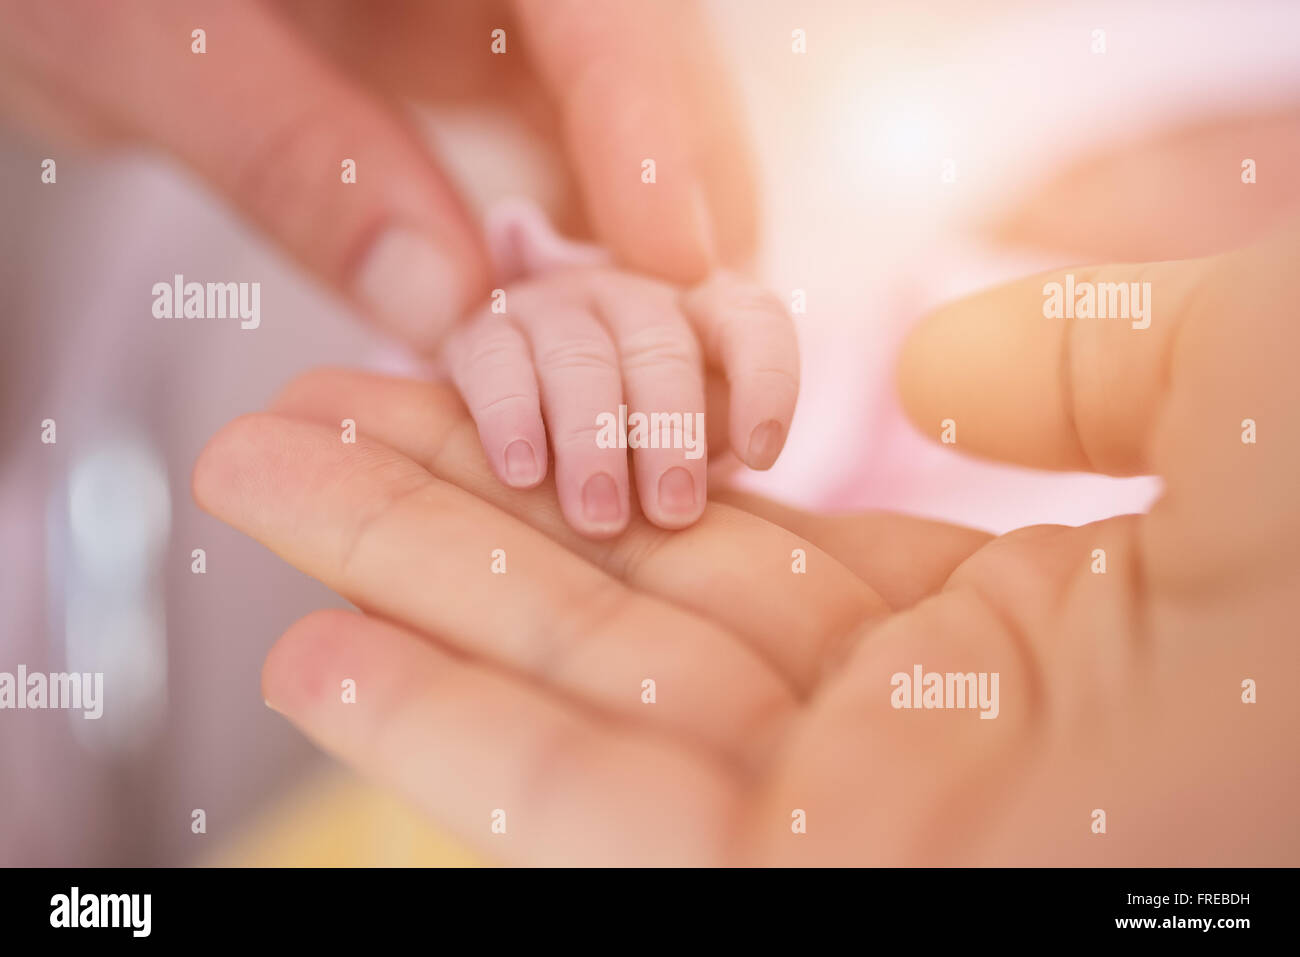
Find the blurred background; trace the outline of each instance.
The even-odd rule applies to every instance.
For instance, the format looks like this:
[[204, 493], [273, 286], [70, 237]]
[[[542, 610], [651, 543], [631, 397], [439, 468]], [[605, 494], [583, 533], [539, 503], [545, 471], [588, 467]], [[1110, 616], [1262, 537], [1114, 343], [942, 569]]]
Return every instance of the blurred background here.
[[[0, 671], [103, 671], [110, 704], [97, 722], [70, 711], [0, 711], [0, 865], [474, 863], [401, 805], [335, 769], [260, 700], [260, 663], [271, 642], [298, 616], [341, 600], [192, 505], [188, 473], [201, 446], [229, 418], [260, 407], [297, 372], [328, 362], [421, 374], [420, 366], [313, 285], [185, 173], [158, 155], [123, 150], [73, 151], [0, 127], [0, 284], [5, 342], [0, 352]], [[915, 432], [901, 417], [890, 386], [893, 357], [910, 323], [938, 302], [1017, 275], [1074, 263], [1192, 257], [1247, 243], [1300, 213], [1300, 4], [1281, 2], [871, 2], [867, 0], [719, 0], [709, 6], [745, 99], [763, 180], [764, 240], [759, 273], [784, 300], [803, 289], [808, 311], [799, 317], [805, 389], [784, 456], [773, 473], [741, 478], [750, 487], [818, 511], [888, 507], [999, 530], [1037, 522], [1079, 523], [1147, 506], [1159, 490], [1156, 480], [1049, 475], [962, 459]], [[450, 113], [414, 107], [412, 116], [482, 210], [495, 199], [525, 193], [554, 208], [564, 196], [553, 155], [491, 113]], [[199, 281], [260, 281], [262, 326], [153, 319], [151, 285], [179, 273]], [[57, 186], [40, 183], [43, 158], [58, 158]], [[57, 420], [57, 444], [41, 444], [41, 420]], [[1242, 184], [1241, 162], [1256, 160], [1258, 183]], [[206, 574], [190, 572], [196, 548], [206, 550]], [[807, 53], [792, 53], [792, 30], [804, 30]], [[192, 832], [193, 810], [205, 810], [206, 833]]]

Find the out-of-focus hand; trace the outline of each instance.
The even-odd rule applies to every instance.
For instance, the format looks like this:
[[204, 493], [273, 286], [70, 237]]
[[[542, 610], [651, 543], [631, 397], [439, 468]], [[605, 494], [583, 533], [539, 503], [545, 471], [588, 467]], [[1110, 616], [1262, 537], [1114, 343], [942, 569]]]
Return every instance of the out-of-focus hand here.
[[1197, 257], [1241, 247], [1275, 231], [1300, 216], [1300, 183], [1290, 174], [1300, 149], [1300, 105], [1260, 112], [1222, 115], [1158, 131], [1137, 140], [1079, 156], [1073, 163], [989, 224], [991, 238], [1017, 246], [1039, 247], [1090, 261], [1139, 261]]
[[[594, 543], [565, 526], [552, 486], [521, 493], [502, 487], [484, 461], [472, 422], [445, 390], [347, 373], [316, 373], [294, 383], [269, 413], [236, 420], [213, 439], [195, 469], [197, 501], [356, 603], [363, 613], [319, 612], [295, 624], [271, 652], [263, 674], [265, 698], [329, 751], [407, 794], [472, 846], [499, 860], [542, 863], [925, 863], [1296, 864], [1300, 852], [1291, 819], [1300, 794], [1294, 743], [1300, 730], [1294, 602], [1300, 583], [1300, 512], [1293, 501], [1300, 442], [1295, 362], [1300, 342], [1288, 287], [1300, 245], [1297, 233], [1266, 246], [1210, 260], [1076, 270], [1076, 280], [1150, 282], [1152, 321], [1044, 318], [1044, 275], [945, 308], [919, 327], [902, 361], [907, 406], [926, 432], [954, 419], [958, 447], [1037, 467], [1164, 475], [1168, 490], [1151, 512], [1078, 527], [1034, 527], [991, 540], [979, 533], [886, 514], [812, 519], [756, 499], [713, 500], [693, 527], [669, 533], [634, 518], [621, 538]], [[901, 708], [899, 676], [925, 673], [999, 676], [993, 707]], [[337, 424], [354, 417], [366, 440], [341, 444]], [[341, 681], [356, 681], [356, 703], [341, 702]]]
[[[488, 268], [480, 236], [449, 181], [401, 118], [398, 97], [509, 109], [535, 132], [560, 144], [594, 234], [626, 266], [677, 281], [700, 280], [717, 261], [741, 257], [754, 241], [755, 211], [748, 147], [723, 67], [698, 4], [540, 0], [452, 3], [401, 0], [376, 6], [343, 0], [229, 0], [209, 3], [0, 0], [0, 112], [47, 133], [143, 141], [163, 148], [196, 172], [317, 277], [349, 296], [366, 314], [419, 349], [429, 350], [464, 312], [487, 295]], [[656, 162], [655, 185], [641, 183], [642, 161]], [[342, 183], [343, 160], [356, 161], [356, 183]], [[505, 54], [492, 53], [493, 30], [505, 30]], [[206, 53], [193, 52], [194, 30], [203, 30]]]

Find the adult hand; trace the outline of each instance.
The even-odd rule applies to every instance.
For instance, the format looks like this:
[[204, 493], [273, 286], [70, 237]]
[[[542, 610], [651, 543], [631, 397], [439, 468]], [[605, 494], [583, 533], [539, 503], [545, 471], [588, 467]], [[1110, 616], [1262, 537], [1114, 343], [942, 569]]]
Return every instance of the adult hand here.
[[1061, 251], [1085, 261], [1134, 261], [1200, 257], [1251, 244], [1294, 221], [1300, 213], [1300, 186], [1289, 172], [1300, 149], [1300, 107], [1294, 106], [1218, 116], [1151, 132], [1132, 142], [1106, 147], [1081, 155], [1064, 170], [999, 215], [988, 231], [989, 237], [1009, 244]]
[[[346, 294], [368, 315], [421, 350], [434, 346], [450, 324], [487, 293], [488, 268], [480, 236], [448, 179], [401, 119], [397, 98], [507, 108], [542, 135], [562, 143], [594, 233], [628, 267], [680, 282], [701, 278], [715, 260], [741, 257], [755, 239], [754, 190], [745, 135], [703, 13], [696, 3], [588, 3], [577, 0], [518, 0], [464, 4], [402, 0], [377, 7], [340, 0], [226, 0], [208, 5], [142, 0], [126, 5], [81, 0], [47, 4], [0, 0], [0, 111], [47, 132], [93, 139], [128, 137], [164, 148], [197, 173], [317, 277]], [[642, 161], [656, 160], [655, 186], [641, 183]], [[356, 183], [342, 183], [343, 160], [356, 161]], [[495, 29], [505, 30], [505, 54], [491, 52]], [[205, 52], [194, 53], [194, 30], [204, 30]]]
[[[1300, 432], [1294, 359], [1300, 344], [1287, 286], [1300, 246], [1295, 233], [1266, 247], [1210, 260], [1076, 270], [1079, 281], [1150, 281], [1154, 316], [1145, 330], [1121, 320], [1043, 318], [1044, 276], [1015, 283], [937, 312], [911, 340], [902, 362], [904, 396], [919, 424], [938, 435], [941, 417], [956, 420], [959, 447], [1032, 466], [1164, 475], [1168, 490], [1151, 512], [1078, 527], [1037, 527], [998, 537], [887, 514], [813, 519], [751, 498], [711, 503], [698, 524], [673, 534], [638, 520], [615, 541], [587, 541], [564, 526], [550, 486], [523, 493], [503, 489], [486, 465], [472, 424], [447, 393], [430, 386], [327, 371], [296, 381], [268, 413], [236, 420], [213, 439], [195, 469], [197, 501], [353, 601], [363, 612], [318, 612], [295, 624], [270, 653], [263, 675], [265, 698], [330, 752], [409, 795], [468, 843], [495, 858], [524, 863], [1295, 864], [1300, 850], [1290, 819], [1300, 795], [1293, 744], [1300, 730], [1293, 603], [1300, 577], [1300, 512], [1292, 502]], [[925, 672], [999, 675], [997, 718], [983, 721], [975, 709], [898, 709], [895, 678], [920, 665]], [[366, 439], [343, 445], [336, 424], [353, 417]], [[341, 681], [356, 681], [356, 703], [341, 703]], [[1241, 441], [1246, 418], [1259, 424], [1256, 444]], [[1245, 681], [1257, 682], [1258, 703], [1243, 702]], [[490, 829], [496, 810], [506, 812], [504, 835]]]

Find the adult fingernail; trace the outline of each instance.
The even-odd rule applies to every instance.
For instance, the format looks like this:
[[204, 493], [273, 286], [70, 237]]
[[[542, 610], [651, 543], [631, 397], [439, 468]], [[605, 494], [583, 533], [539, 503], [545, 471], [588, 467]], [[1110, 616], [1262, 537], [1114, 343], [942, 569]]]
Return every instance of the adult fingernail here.
[[392, 227], [380, 236], [361, 265], [354, 287], [356, 297], [382, 327], [421, 351], [431, 351], [459, 315], [466, 295], [460, 275], [452, 262], [429, 238], [405, 228]]
[[516, 486], [529, 486], [537, 480], [537, 461], [532, 445], [525, 440], [517, 439], [506, 447], [504, 456], [507, 478], [510, 484]]
[[584, 517], [590, 522], [604, 524], [616, 522], [621, 516], [621, 510], [616, 483], [608, 473], [597, 473], [585, 483], [582, 494]]
[[660, 478], [658, 490], [659, 505], [666, 512], [678, 515], [690, 514], [695, 510], [696, 504], [695, 485], [692, 477], [688, 471], [681, 467], [674, 467], [667, 470]]
[[747, 463], [751, 468], [764, 469], [771, 467], [780, 452], [783, 433], [782, 425], [775, 420], [768, 420], [755, 427], [751, 434], [746, 457]]

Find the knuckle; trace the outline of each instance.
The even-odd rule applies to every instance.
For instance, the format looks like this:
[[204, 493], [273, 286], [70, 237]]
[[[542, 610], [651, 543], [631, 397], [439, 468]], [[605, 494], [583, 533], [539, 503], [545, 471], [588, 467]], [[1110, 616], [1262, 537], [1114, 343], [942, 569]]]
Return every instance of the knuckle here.
[[789, 317], [784, 303], [770, 290], [747, 286], [742, 289], [732, 289], [723, 296], [723, 307], [757, 320], [772, 320], [787, 321]]
[[720, 315], [725, 314], [750, 321], [774, 319], [789, 322], [789, 314], [784, 303], [770, 290], [733, 276], [725, 274], [687, 293], [687, 301], [697, 309]]
[[[553, 443], [562, 448], [592, 449], [596, 453], [601, 453], [609, 451], [600, 448], [596, 440], [602, 428], [595, 424], [595, 414], [586, 419], [578, 422], [591, 422], [592, 424], [573, 424], [557, 427], [553, 422], [550, 429]], [[618, 454], [626, 454], [619, 450], [611, 450]]]
[[499, 329], [477, 335], [467, 345], [464, 352], [463, 364], [468, 368], [477, 371], [517, 365], [527, 362], [527, 353], [521, 338], [513, 330]]
[[700, 372], [700, 361], [697, 344], [692, 336], [684, 330], [678, 335], [672, 329], [654, 328], [628, 336], [622, 344], [622, 362], [625, 370], [636, 371], [651, 368], [658, 369], [662, 368], [685, 373]]
[[537, 358], [539, 366], [551, 372], [584, 371], [606, 373], [616, 372], [616, 354], [608, 340], [593, 336], [585, 336], [567, 340], [553, 345], [540, 352]]
[[482, 416], [507, 412], [513, 409], [525, 412], [538, 413], [538, 398], [536, 394], [516, 392], [498, 396], [478, 404], [474, 409], [475, 416]]
[[756, 392], [767, 393], [783, 391], [797, 396], [799, 389], [799, 377], [796, 371], [783, 367], [764, 366], [762, 367], [748, 367], [728, 372], [727, 377], [728, 382], [733, 388], [748, 388]]

